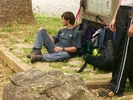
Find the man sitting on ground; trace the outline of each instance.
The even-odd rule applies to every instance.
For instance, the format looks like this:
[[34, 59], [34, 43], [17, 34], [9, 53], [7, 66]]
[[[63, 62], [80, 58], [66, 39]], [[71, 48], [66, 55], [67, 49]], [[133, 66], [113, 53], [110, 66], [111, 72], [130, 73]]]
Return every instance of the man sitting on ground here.
[[[64, 12], [61, 16], [61, 21], [63, 26], [67, 26], [66, 28], [60, 29], [58, 33], [52, 37], [48, 35], [45, 29], [44, 28], [40, 28], [36, 37], [36, 39], [34, 43], [33, 49], [30, 54], [27, 54], [27, 57], [30, 58], [31, 58], [31, 63], [33, 63], [39, 61], [60, 61], [65, 60], [71, 58], [73, 54], [77, 51], [78, 48], [81, 48], [81, 32], [74, 26], [75, 18], [74, 14], [72, 12], [66, 11], [68, 12]], [[41, 49], [44, 45], [49, 54], [46, 54], [42, 55]]]

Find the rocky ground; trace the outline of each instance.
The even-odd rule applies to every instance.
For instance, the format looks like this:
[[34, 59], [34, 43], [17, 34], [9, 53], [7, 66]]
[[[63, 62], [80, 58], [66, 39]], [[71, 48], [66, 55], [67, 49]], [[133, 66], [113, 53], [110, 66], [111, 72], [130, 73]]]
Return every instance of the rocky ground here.
[[[9, 82], [9, 78], [15, 73], [10, 67], [9, 68], [7, 64], [6, 66], [6, 63], [2, 60], [0, 58], [0, 70], [1, 68], [0, 73], [0, 100], [2, 100], [2, 94], [4, 86]], [[133, 90], [128, 90], [126, 91], [124, 96], [120, 97], [115, 97], [111, 98], [105, 97], [98, 97], [95, 93], [96, 89], [91, 89], [90, 87], [89, 91], [94, 99], [95, 100], [133, 100], [133, 95], [132, 94], [133, 92], [128, 92]]]

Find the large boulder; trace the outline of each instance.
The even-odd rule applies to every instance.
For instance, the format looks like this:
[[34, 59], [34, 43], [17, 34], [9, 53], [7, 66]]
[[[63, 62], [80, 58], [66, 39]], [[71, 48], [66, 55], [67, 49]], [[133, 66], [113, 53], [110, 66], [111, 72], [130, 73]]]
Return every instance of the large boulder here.
[[79, 74], [67, 74], [60, 71], [54, 71], [44, 72], [40, 70], [36, 69], [31, 69], [23, 72], [19, 72], [13, 75], [10, 79], [10, 83], [9, 83], [4, 87], [3, 94], [3, 100], [91, 100], [91, 97], [84, 82], [82, 78]]

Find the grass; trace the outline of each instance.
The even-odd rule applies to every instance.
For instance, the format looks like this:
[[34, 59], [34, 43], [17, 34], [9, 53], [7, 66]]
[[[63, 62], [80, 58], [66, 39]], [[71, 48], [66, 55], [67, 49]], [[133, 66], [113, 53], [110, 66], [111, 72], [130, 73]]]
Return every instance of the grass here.
[[[41, 14], [35, 13], [34, 14], [36, 21], [36, 22], [31, 25], [24, 25], [20, 24], [10, 25], [8, 22], [4, 27], [0, 29], [0, 38], [2, 38], [4, 39], [3, 43], [5, 46], [6, 47], [11, 49], [9, 50], [13, 53], [24, 62], [28, 64], [30, 64], [30, 60], [29, 59], [25, 59], [25, 54], [27, 54], [32, 50], [28, 48], [23, 48], [23, 53], [18, 53], [18, 51], [16, 51], [16, 47], [13, 47], [11, 46], [20, 42], [22, 42], [24, 45], [25, 43], [33, 45], [36, 35], [37, 32], [40, 27], [44, 27], [51, 36], [52, 36], [57, 33], [60, 28], [63, 28], [61, 22], [60, 18], [56, 17], [52, 17]], [[66, 61], [63, 62], [49, 62], [50, 67], [52, 67], [56, 69], [59, 69], [67, 73], [77, 73], [74, 71], [72, 71], [68, 69], [61, 69], [63, 65], [64, 66], [68, 66]], [[85, 72], [84, 71], [81, 75], [85, 78], [83, 79], [88, 79], [87, 73]], [[69, 67], [74, 68], [78, 67], [74, 64], [70, 64]], [[46, 49], [43, 46], [42, 51], [43, 53], [47, 53]], [[82, 61], [83, 63], [83, 61], [82, 57], [77, 57], [77, 60]], [[94, 68], [88, 64], [87, 68], [92, 69]], [[95, 70], [95, 74], [97, 74], [100, 72], [97, 70]], [[82, 66], [82, 64], [78, 65], [81, 66]], [[33, 67], [35, 67], [34, 65]]]

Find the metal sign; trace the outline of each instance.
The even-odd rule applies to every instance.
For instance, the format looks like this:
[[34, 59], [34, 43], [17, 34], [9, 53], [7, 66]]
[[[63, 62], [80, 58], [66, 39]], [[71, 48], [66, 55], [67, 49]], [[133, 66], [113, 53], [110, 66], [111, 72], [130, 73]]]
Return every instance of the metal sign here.
[[[110, 22], [112, 19], [116, 10], [118, 2], [118, 0], [86, 0], [84, 1], [85, 9], [86, 10], [82, 10], [82, 12], [80, 16], [81, 19], [86, 19], [91, 21], [96, 22], [96, 16], [98, 15], [108, 23], [110, 23]], [[100, 20], [99, 23], [101, 23]]]

